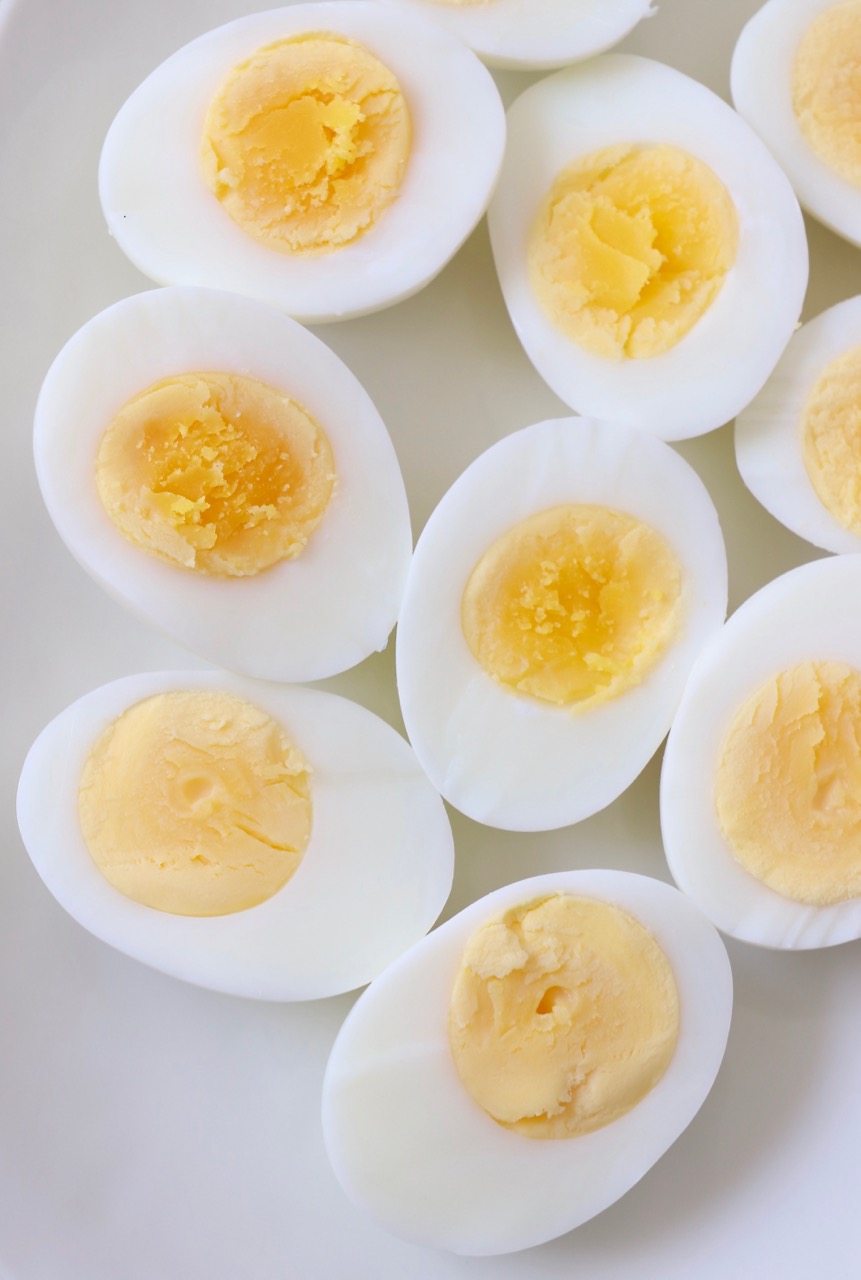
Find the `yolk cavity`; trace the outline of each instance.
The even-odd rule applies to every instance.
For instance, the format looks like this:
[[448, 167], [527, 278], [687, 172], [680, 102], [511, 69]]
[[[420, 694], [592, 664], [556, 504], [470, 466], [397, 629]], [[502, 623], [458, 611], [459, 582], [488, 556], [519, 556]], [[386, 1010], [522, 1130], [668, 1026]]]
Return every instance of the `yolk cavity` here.
[[610, 698], [639, 682], [660, 656], [680, 625], [681, 570], [675, 555], [659, 533], [629, 515], [590, 505], [566, 505], [545, 510], [515, 525], [487, 550], [469, 578], [462, 600], [462, 628], [471, 652], [491, 676], [518, 692], [558, 705], [586, 705]]
[[846, 0], [827, 9], [818, 15], [802, 37], [795, 54], [792, 73], [792, 105], [800, 127], [810, 145], [822, 161], [848, 182], [861, 187], [861, 0]]
[[326, 435], [304, 410], [281, 391], [237, 374], [193, 373], [164, 379], [134, 398], [119, 411], [104, 434], [97, 454], [96, 479], [100, 498], [111, 519], [133, 543], [176, 564], [214, 574], [237, 576], [253, 575], [281, 560], [298, 556], [325, 513], [335, 481], [332, 451]]
[[861, 346], [847, 352], [827, 366], [810, 393], [802, 413], [802, 438], [803, 458], [808, 475], [821, 502], [840, 524], [854, 533], [861, 536]]
[[565, 169], [557, 177], [533, 224], [527, 249], [531, 286], [552, 322], [566, 336], [592, 354], [610, 358], [655, 356], [674, 346], [695, 324], [716, 296], [737, 255], [738, 215], [726, 188], [702, 161], [670, 145], [642, 146], [622, 145], [590, 155]]
[[785, 897], [822, 907], [861, 895], [861, 672], [839, 662], [806, 662], [780, 673], [762, 686], [735, 714], [722, 748], [716, 781], [715, 798], [719, 824], [736, 860], [752, 875]]
[[679, 1028], [678, 992], [670, 963], [650, 932], [619, 907], [595, 900], [559, 895], [511, 910], [475, 933], [467, 945], [451, 996], [448, 1037], [457, 1072], [470, 1095], [498, 1123], [533, 1138], [566, 1138], [586, 1134], [612, 1122], [640, 1102], [664, 1074], [676, 1048]]
[[79, 818], [84, 839], [99, 870], [118, 890], [146, 906], [181, 915], [214, 916], [246, 909], [272, 897], [296, 871], [309, 840], [312, 816], [308, 765], [280, 726], [262, 710], [232, 695], [210, 691], [174, 691], [150, 697], [130, 708], [101, 734], [86, 761], [79, 788]]
[[395, 76], [368, 50], [358, 43], [329, 34], [312, 34], [267, 46], [232, 71], [208, 109], [201, 148], [204, 179], [229, 215], [245, 232], [273, 249], [292, 253], [329, 252], [353, 241], [375, 223], [397, 196], [411, 147], [411, 124], [408, 108]]

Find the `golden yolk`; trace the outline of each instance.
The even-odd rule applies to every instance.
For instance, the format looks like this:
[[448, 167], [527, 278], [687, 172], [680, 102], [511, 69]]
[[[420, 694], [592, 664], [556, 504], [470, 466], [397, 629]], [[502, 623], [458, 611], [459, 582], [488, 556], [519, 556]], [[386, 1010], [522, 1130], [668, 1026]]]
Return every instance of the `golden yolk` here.
[[470, 650], [490, 676], [515, 691], [556, 705], [588, 705], [610, 698], [639, 682], [660, 656], [679, 626], [682, 581], [679, 562], [661, 535], [633, 517], [598, 506], [565, 505], [538, 513], [512, 527], [485, 552], [469, 579], [462, 600], [462, 628]]
[[861, 535], [861, 346], [850, 350], [828, 365], [814, 386], [804, 406], [801, 423], [803, 459], [808, 475], [821, 502], [838, 522], [853, 533]]
[[408, 107], [395, 76], [371, 52], [358, 43], [334, 35], [318, 33], [283, 41], [261, 49], [233, 71], [209, 106], [201, 146], [201, 162], [206, 183], [231, 218], [248, 234], [273, 249], [290, 253], [326, 253], [351, 243], [372, 226], [397, 197], [410, 152], [411, 124]]
[[823, 162], [850, 183], [861, 187], [861, 0], [847, 0], [820, 13], [803, 35], [795, 54], [792, 72], [792, 104], [799, 125], [808, 142]]
[[472, 1098], [499, 1124], [532, 1138], [567, 1138], [589, 1133], [610, 1123], [639, 1103], [664, 1074], [675, 1051], [679, 1029], [679, 996], [670, 963], [652, 935], [633, 917], [614, 905], [595, 900], [559, 895], [513, 909], [476, 932], [467, 944], [451, 996], [448, 1038], [458, 1075]]
[[155, 909], [188, 916], [214, 916], [243, 910], [267, 900], [291, 878], [301, 860], [310, 836], [312, 816], [308, 765], [280, 726], [260, 709], [227, 693], [193, 690], [158, 694], [131, 707], [100, 735], [86, 762], [79, 787], [79, 815], [82, 832], [92, 858], [106, 879], [126, 896]]
[[528, 247], [528, 267], [532, 289], [553, 324], [568, 338], [591, 353], [607, 358], [646, 358], [667, 351], [683, 338], [712, 303], [737, 256], [738, 216], [727, 189], [702, 161], [670, 145], [643, 146], [619, 145], [581, 159], [559, 173], [532, 226]]
[[96, 485], [107, 514], [134, 544], [175, 564], [217, 575], [244, 576], [256, 574], [277, 562], [298, 556], [325, 513], [335, 482], [333, 454], [326, 435], [310, 416], [284, 393], [257, 381], [234, 374], [192, 373], [164, 379], [131, 400], [117, 413], [101, 440], [96, 463]]
[[787, 898], [821, 907], [861, 896], [861, 672], [842, 663], [809, 661], [779, 673], [756, 691], [735, 714], [722, 747], [714, 797], [720, 826], [735, 858], [750, 874]]

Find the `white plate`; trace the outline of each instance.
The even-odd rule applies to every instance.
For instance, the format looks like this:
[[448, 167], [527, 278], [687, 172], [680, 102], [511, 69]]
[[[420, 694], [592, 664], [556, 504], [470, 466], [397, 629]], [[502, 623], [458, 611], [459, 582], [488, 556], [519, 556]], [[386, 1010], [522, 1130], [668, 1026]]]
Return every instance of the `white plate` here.
[[[857, 1134], [861, 1129], [859, 944], [801, 955], [771, 954], [731, 944], [737, 1000], [727, 1059], [705, 1107], [677, 1144], [626, 1198], [579, 1231], [529, 1253], [482, 1262], [429, 1253], [387, 1237], [348, 1204], [327, 1167], [320, 1134], [319, 1091], [328, 1049], [351, 1001], [347, 996], [308, 1006], [265, 1006], [208, 993], [151, 972], [84, 933], [49, 897], [23, 851], [14, 823], [14, 789], [24, 752], [40, 728], [68, 702], [99, 683], [136, 670], [192, 666], [194, 661], [104, 596], [63, 549], [40, 503], [31, 459], [30, 422], [40, 380], [61, 344], [94, 312], [146, 284], [107, 237], [98, 204], [95, 175], [102, 138], [117, 108], [142, 77], [177, 46], [210, 27], [260, 6], [252, 0], [155, 0], [141, 7], [104, 0], [0, 0], [0, 272], [3, 432], [0, 496], [5, 547], [0, 569], [3, 670], [2, 733], [3, 838], [0, 877], [0, 1265], [11, 1280], [416, 1280], [535, 1280], [586, 1275], [591, 1280], [852, 1277], [857, 1269]], [[387, 312], [318, 331], [363, 381], [392, 432], [404, 468], [416, 532], [453, 478], [483, 449], [508, 431], [567, 412], [535, 374], [517, 342], [501, 302], [483, 224], [439, 279], [417, 297]], [[573, 829], [536, 836], [499, 834], [455, 817], [459, 862], [449, 913], [504, 882], [565, 867], [605, 865], [667, 877], [658, 828], [658, 761], [607, 811]], [[737, 480], [727, 428], [679, 447], [707, 481], [726, 528], [734, 605], [771, 577], [816, 554], [762, 511]], [[726, 96], [731, 47], [758, 0], [667, 0], [621, 47], [669, 61]], [[811, 224], [812, 272], [808, 317], [856, 290], [859, 252]], [[399, 724], [390, 650], [328, 684]], [[507, 101], [535, 78], [511, 72], [498, 75]]]

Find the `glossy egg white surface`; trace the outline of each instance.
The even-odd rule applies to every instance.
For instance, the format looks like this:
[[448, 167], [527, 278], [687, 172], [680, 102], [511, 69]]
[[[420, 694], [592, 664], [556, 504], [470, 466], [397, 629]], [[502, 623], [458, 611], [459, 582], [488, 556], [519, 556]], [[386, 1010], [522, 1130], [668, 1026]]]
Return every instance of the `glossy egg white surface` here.
[[[131, 261], [158, 283], [198, 285], [231, 290], [253, 296], [307, 322], [333, 320], [370, 312], [398, 301], [419, 290], [442, 269], [476, 225], [486, 208], [501, 162], [505, 136], [504, 111], [493, 80], [475, 56], [450, 34], [419, 16], [361, 0], [329, 0], [325, 3], [296, 5], [244, 17], [199, 37], [155, 69], [125, 103], [107, 134], [99, 167], [100, 199], [109, 230]], [[328, 31], [362, 43], [396, 75], [410, 109], [413, 131], [412, 149], [397, 199], [367, 232], [337, 252], [307, 256], [275, 252], [250, 237], [233, 222], [204, 183], [197, 154], [207, 108], [231, 70], [262, 47], [295, 35]], [[444, 218], [437, 203], [444, 192]]]
[[[323, 1136], [336, 1176], [349, 1197], [387, 1229], [414, 1242], [467, 1255], [492, 1255], [528, 1248], [571, 1230], [606, 1208], [637, 1183], [693, 1119], [714, 1083], [726, 1045], [732, 1007], [732, 976], [726, 952], [714, 928], [688, 899], [660, 881], [620, 872], [589, 870], [536, 877], [506, 886], [472, 904], [408, 952], [366, 991], [344, 1023], [330, 1055], [323, 1090]], [[534, 1140], [498, 1125], [465, 1091], [456, 1073], [447, 1038], [449, 1000], [464, 946], [474, 931], [509, 908], [557, 893], [596, 898], [619, 905], [652, 933], [670, 962], [679, 989], [680, 1029], [677, 1047], [666, 1073], [638, 1105], [610, 1125], [574, 1139]]]
[[[797, 323], [807, 283], [808, 259], [803, 221], [790, 185], [755, 133], [713, 92], [670, 67], [631, 55], [610, 54], [542, 80], [520, 96], [508, 111], [509, 139], [501, 178], [488, 214], [494, 259], [511, 321], [531, 362], [560, 398], [579, 413], [635, 426], [666, 440], [686, 439], [707, 432], [733, 418], [762, 386], [783, 351]], [[526, 249], [532, 223], [557, 174], [577, 159], [621, 143], [670, 144], [705, 162], [726, 187], [739, 215], [738, 257], [707, 311], [674, 347], [651, 358], [610, 360], [586, 352], [557, 329], [533, 293], [528, 276]]]
[[802, 415], [808, 397], [827, 366], [854, 347], [861, 347], [861, 297], [852, 298], [834, 306], [799, 328], [764, 388], [735, 422], [736, 459], [741, 476], [751, 492], [776, 519], [804, 539], [830, 552], [861, 552], [861, 537], [840, 523], [820, 500], [805, 468], [802, 449]]
[[[68, 549], [102, 586], [141, 616], [212, 662], [251, 677], [283, 681], [311, 681], [345, 670], [385, 646], [397, 616], [411, 552], [411, 536], [406, 495], [393, 444], [372, 402], [349, 370], [319, 339], [267, 305], [220, 291], [180, 288], [149, 291], [121, 301], [89, 321], [63, 348], [44, 379], [36, 410], [34, 440], [36, 467], [45, 504]], [[95, 486], [95, 460], [101, 438], [115, 413], [131, 398], [170, 374], [207, 371], [236, 372], [283, 390], [307, 410], [329, 436], [338, 480], [325, 514], [300, 555], [246, 578], [229, 578], [183, 569], [139, 548], [121, 533], [103, 508]]]
[[[18, 788], [17, 811], [22, 838], [38, 873], [57, 900], [81, 925], [113, 947], [174, 977], [230, 994], [277, 1001], [311, 1000], [365, 985], [431, 927], [449, 895], [453, 868], [453, 843], [443, 805], [422, 774], [407, 744], [390, 726], [357, 704], [323, 691], [252, 684], [221, 673], [159, 672], [131, 676], [93, 691], [69, 707], [46, 727], [28, 754]], [[78, 822], [78, 785], [85, 761], [99, 734], [127, 708], [153, 694], [175, 689], [221, 689], [264, 709], [283, 726], [311, 766], [312, 836], [297, 871], [277, 894], [255, 907], [221, 916], [192, 918], [153, 909], [126, 897], [103, 877], [87, 850]]]
[[724, 933], [753, 944], [779, 949], [806, 949], [830, 946], [861, 937], [861, 900], [854, 899], [819, 908], [783, 897], [747, 872], [733, 857], [718, 824], [713, 791], [722, 745], [736, 710], [769, 678], [794, 665], [811, 660], [836, 661], [861, 670], [861, 628], [858, 621], [861, 596], [861, 555], [822, 559], [797, 568], [763, 587], [741, 606], [695, 666], [669, 737], [661, 777], [661, 824], [667, 860], [676, 883]]
[[553, 68], [591, 57], [606, 50], [626, 36], [641, 20], [656, 12], [651, 0], [460, 0], [390, 0], [390, 2], [416, 8], [442, 24], [478, 54], [488, 64], [495, 67], [534, 69]]
[[[642, 770], [666, 734], [690, 669], [703, 645], [720, 627], [726, 612], [726, 558], [717, 514], [698, 476], [671, 448], [642, 433], [585, 418], [548, 420], [512, 434], [479, 457], [453, 485], [427, 523], [414, 553], [397, 634], [398, 689], [408, 735], [430, 779], [450, 803], [476, 821], [511, 830], [544, 831], [583, 820], [617, 798]], [[567, 503], [595, 504], [634, 516], [662, 534], [680, 563], [682, 573], [681, 628], [640, 683], [592, 708], [556, 707], [511, 692], [485, 672], [468, 647], [460, 622], [461, 600], [469, 576], [486, 549], [509, 528], [534, 513]]]
[[861, 190], [843, 178], [817, 154], [801, 130], [791, 103], [792, 66], [800, 40], [818, 15], [835, 5], [836, 0], [769, 0], [753, 16], [739, 35], [731, 63], [731, 92], [736, 109], [759, 134], [788, 177], [802, 206], [821, 222], [856, 245], [861, 243]]

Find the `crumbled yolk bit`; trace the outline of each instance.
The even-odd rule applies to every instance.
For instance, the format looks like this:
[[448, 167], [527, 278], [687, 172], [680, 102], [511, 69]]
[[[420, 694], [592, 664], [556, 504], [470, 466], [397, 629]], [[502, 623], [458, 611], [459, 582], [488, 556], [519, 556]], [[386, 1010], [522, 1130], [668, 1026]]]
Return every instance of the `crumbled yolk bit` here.
[[687, 334], [714, 300], [737, 256], [738, 214], [724, 185], [702, 161], [670, 145], [641, 146], [621, 145], [587, 156], [559, 173], [531, 228], [528, 247], [528, 267], [532, 289], [551, 321], [565, 336], [592, 354], [613, 359], [651, 357], [669, 350]]
[[273, 249], [289, 253], [325, 253], [351, 243], [372, 226], [397, 197], [410, 152], [412, 132], [408, 107], [395, 76], [365, 46], [333, 34], [315, 33], [275, 43], [260, 50], [233, 70], [208, 108], [201, 146], [201, 162], [205, 181], [229, 216], [249, 235]]
[[458, 1075], [472, 1098], [499, 1124], [533, 1138], [568, 1138], [586, 1134], [613, 1122], [641, 1101], [665, 1073], [675, 1050], [679, 1029], [679, 996], [670, 963], [654, 938], [635, 918], [615, 905], [591, 899], [558, 895], [513, 909], [476, 932], [466, 946], [452, 993], [449, 1016], [449, 1041]]
[[821, 502], [838, 522], [853, 533], [861, 535], [861, 346], [848, 351], [827, 366], [810, 393], [803, 409], [801, 426], [803, 459], [810, 480]]
[[217, 575], [248, 576], [300, 554], [325, 513], [336, 482], [331, 448], [325, 433], [300, 406], [279, 390], [234, 374], [191, 373], [163, 379], [127, 403], [115, 416], [101, 440], [96, 463], [97, 488], [106, 512], [133, 543], [175, 564]]
[[193, 690], [161, 693], [132, 706], [100, 735], [86, 762], [79, 787], [79, 815], [82, 832], [92, 858], [106, 879], [126, 896], [155, 909], [188, 916], [213, 916], [239, 911], [264, 902], [284, 886], [299, 866], [310, 837], [312, 813], [308, 764], [280, 726], [262, 710], [232, 695], [215, 691]]
[[861, 672], [842, 663], [809, 661], [783, 671], [765, 683], [736, 712], [722, 747], [714, 791], [718, 821], [736, 861], [756, 878], [787, 898], [821, 907], [861, 896]]
[[588, 706], [615, 696], [639, 682], [658, 659], [678, 628], [681, 609], [682, 573], [674, 553], [656, 530], [628, 515], [597, 506], [571, 504], [542, 511], [513, 526], [486, 551], [470, 577], [463, 595], [461, 617], [465, 639], [475, 657], [493, 678], [517, 692], [554, 704]]
[[792, 104], [799, 125], [809, 144], [824, 163], [852, 185], [861, 186], [861, 0], [847, 0], [820, 13], [805, 32], [796, 50], [792, 71]]

